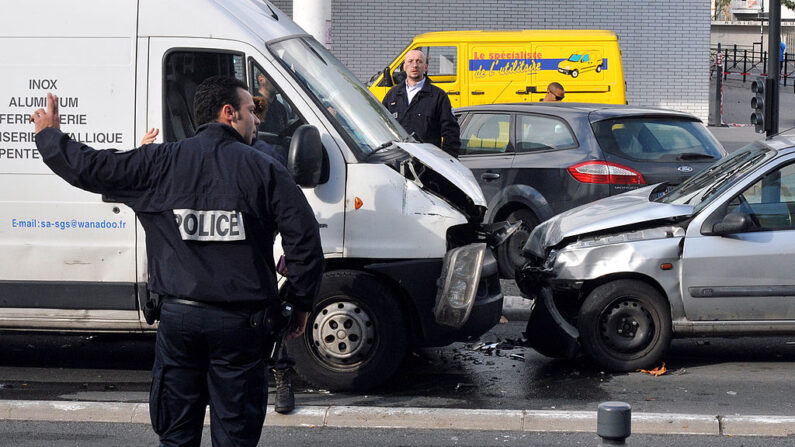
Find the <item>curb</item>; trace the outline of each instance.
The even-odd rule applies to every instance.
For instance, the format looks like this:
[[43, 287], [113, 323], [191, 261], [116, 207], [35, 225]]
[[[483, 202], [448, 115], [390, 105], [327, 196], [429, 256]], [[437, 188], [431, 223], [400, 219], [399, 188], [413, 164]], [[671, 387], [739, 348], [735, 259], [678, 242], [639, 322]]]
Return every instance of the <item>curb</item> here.
[[[411, 408], [394, 408], [351, 406], [308, 406], [299, 408], [289, 415], [275, 414], [273, 406], [269, 406], [264, 426], [354, 428], [425, 429], [486, 430], [539, 432], [597, 432], [597, 411], [561, 411]], [[632, 418], [632, 433], [643, 434], [715, 435], [736, 436], [795, 436], [795, 416], [735, 416], [646, 413], [633, 413]], [[149, 409], [146, 403], [126, 403], [0, 400], [0, 420], [149, 424]], [[209, 426], [209, 412], [204, 423]]]

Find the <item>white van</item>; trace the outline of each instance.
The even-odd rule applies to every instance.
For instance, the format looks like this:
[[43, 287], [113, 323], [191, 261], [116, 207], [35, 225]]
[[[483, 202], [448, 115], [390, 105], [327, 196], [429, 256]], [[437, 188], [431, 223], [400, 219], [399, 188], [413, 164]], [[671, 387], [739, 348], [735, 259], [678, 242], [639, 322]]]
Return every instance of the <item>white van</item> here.
[[159, 127], [166, 142], [193, 135], [193, 92], [204, 78], [221, 73], [247, 81], [256, 96], [271, 84], [272, 108], [281, 109], [280, 128], [270, 128], [266, 118], [259, 136], [278, 148], [289, 149], [294, 130], [304, 123], [318, 128], [324, 150], [319, 185], [302, 185], [319, 223], [328, 268], [305, 337], [288, 345], [299, 373], [312, 383], [328, 389], [368, 388], [383, 382], [396, 370], [409, 346], [438, 346], [479, 336], [499, 321], [503, 300], [494, 259], [485, 242], [495, 243], [481, 223], [486, 203], [470, 171], [434, 146], [415, 143], [367, 90], [327, 50], [269, 3], [258, 0], [154, 0], [84, 1], [46, 0], [35, 5], [8, 4], [0, 18], [0, 190], [0, 330], [142, 332], [155, 330], [145, 323], [141, 310], [148, 298], [144, 234], [132, 210], [110, 198], [75, 189], [49, 171], [36, 151], [30, 112], [44, 106], [47, 91], [60, 96], [62, 130], [96, 148], [133, 149], [149, 127]]

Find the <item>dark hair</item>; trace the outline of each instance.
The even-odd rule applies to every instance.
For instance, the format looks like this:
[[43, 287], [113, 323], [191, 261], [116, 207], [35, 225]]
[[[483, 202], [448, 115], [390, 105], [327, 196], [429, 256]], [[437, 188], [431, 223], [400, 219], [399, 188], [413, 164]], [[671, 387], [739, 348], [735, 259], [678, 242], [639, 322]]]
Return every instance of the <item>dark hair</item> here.
[[204, 80], [197, 88], [194, 99], [194, 116], [197, 126], [199, 126], [217, 120], [218, 114], [225, 104], [229, 104], [237, 111], [240, 106], [240, 96], [237, 90], [239, 87], [247, 91], [247, 85], [242, 81], [238, 79], [226, 76], [213, 76]]

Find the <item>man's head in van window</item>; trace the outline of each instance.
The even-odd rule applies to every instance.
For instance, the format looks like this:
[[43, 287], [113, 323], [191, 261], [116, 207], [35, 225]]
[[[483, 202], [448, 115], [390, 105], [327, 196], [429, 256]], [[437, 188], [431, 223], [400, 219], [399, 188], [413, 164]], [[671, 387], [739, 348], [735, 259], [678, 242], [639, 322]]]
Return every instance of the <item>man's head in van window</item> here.
[[217, 122], [229, 125], [235, 129], [247, 143], [251, 144], [256, 135], [256, 128], [260, 121], [255, 112], [255, 105], [245, 83], [237, 79], [223, 76], [213, 76], [203, 81], [197, 88], [194, 101], [195, 119], [198, 126], [211, 122]]
[[565, 92], [563, 86], [559, 83], [553, 82], [548, 85], [546, 95], [543, 100], [545, 102], [555, 102], [562, 101], [565, 96]]
[[422, 81], [428, 68], [428, 66], [425, 55], [421, 50], [415, 49], [409, 51], [406, 55], [403, 66], [407, 76], [406, 82], [410, 86]]
[[273, 85], [267, 77], [262, 73], [258, 73], [257, 76], [258, 89], [259, 95], [265, 98], [269, 102], [275, 99], [275, 89]]

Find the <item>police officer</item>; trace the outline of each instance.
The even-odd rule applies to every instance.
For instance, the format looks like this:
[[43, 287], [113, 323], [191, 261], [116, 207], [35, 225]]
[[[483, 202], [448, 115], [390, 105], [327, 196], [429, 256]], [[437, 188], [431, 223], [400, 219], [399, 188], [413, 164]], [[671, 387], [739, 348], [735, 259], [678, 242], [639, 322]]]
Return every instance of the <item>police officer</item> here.
[[416, 49], [408, 52], [404, 61], [403, 68], [406, 74], [406, 80], [390, 89], [381, 102], [407, 131], [423, 142], [436, 145], [454, 157], [458, 155], [460, 148], [460, 129], [458, 123], [453, 114], [451, 104], [447, 95], [444, 91], [433, 85], [426, 75], [428, 67], [424, 53]]
[[254, 114], [254, 104], [245, 84], [233, 78], [215, 77], [206, 80], [196, 89], [195, 120], [200, 123], [195, 136], [175, 143], [151, 144], [131, 151], [95, 150], [73, 139], [59, 130], [57, 98], [49, 93], [47, 109], [34, 112], [36, 143], [44, 162], [57, 174], [76, 187], [117, 197], [133, 209], [146, 232], [150, 291], [163, 297], [150, 398], [150, 417], [163, 446], [199, 446], [206, 406], [210, 404], [211, 432], [213, 446], [254, 446], [260, 438], [267, 404], [266, 358], [273, 340], [263, 340], [262, 331], [250, 321], [278, 295], [272, 250], [274, 231], [281, 232], [289, 276], [286, 298], [297, 311], [288, 330], [293, 338], [302, 334], [320, 281], [324, 264], [317, 223], [306, 199], [283, 166], [250, 146], [259, 120]]

